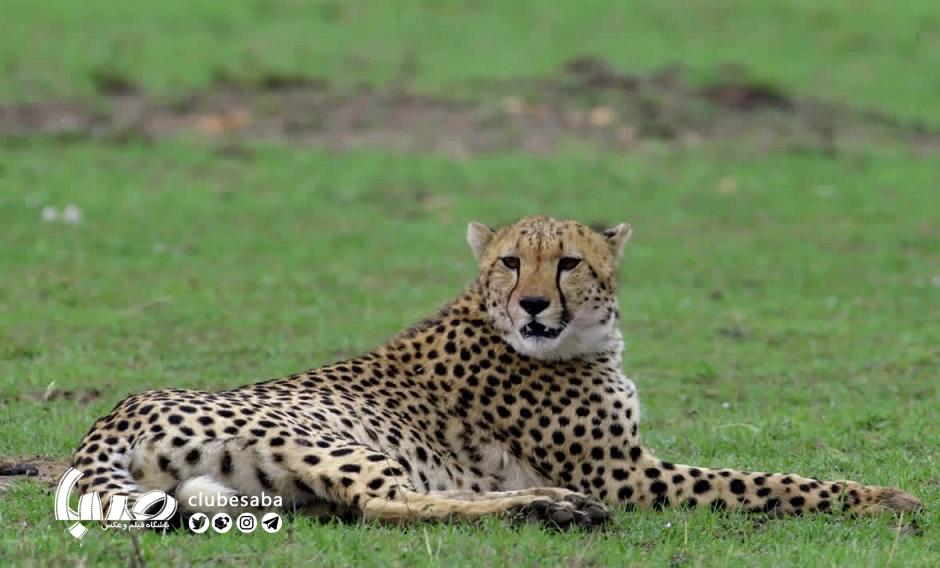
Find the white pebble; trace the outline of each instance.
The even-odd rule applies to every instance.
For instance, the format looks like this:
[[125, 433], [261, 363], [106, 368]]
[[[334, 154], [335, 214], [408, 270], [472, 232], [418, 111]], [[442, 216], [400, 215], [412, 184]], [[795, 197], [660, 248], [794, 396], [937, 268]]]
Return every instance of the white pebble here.
[[56, 222], [58, 219], [58, 212], [53, 206], [47, 206], [42, 209], [41, 216], [42, 221], [48, 223]]
[[63, 222], [70, 224], [80, 224], [82, 221], [82, 211], [77, 205], [73, 204], [68, 204], [65, 208], [63, 212]]

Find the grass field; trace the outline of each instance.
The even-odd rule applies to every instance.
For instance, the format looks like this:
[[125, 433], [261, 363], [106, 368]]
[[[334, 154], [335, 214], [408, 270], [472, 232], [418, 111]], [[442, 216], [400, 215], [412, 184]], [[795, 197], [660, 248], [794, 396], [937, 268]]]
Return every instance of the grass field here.
[[[925, 149], [878, 139], [838, 153], [784, 147], [752, 151], [723, 138], [686, 146], [658, 140], [621, 152], [577, 144], [546, 156], [513, 151], [455, 157], [377, 147], [340, 152], [241, 138], [235, 152], [225, 140], [184, 135], [150, 139], [7, 135], [0, 130], [0, 459], [67, 459], [90, 424], [127, 394], [163, 386], [222, 388], [295, 372], [368, 350], [457, 294], [474, 276], [474, 261], [462, 237], [468, 220], [504, 224], [526, 214], [545, 213], [601, 224], [632, 222], [635, 232], [620, 274], [626, 370], [640, 388], [645, 441], [665, 459], [700, 465], [777, 470], [903, 487], [923, 499], [926, 509], [912, 518], [855, 519], [823, 516], [788, 519], [688, 510], [623, 513], [604, 531], [560, 533], [493, 520], [479, 525], [397, 528], [315, 523], [301, 517], [280, 534], [226, 535], [90, 533], [79, 545], [53, 517], [51, 491], [43, 484], [21, 479], [0, 490], [0, 565], [240, 565], [270, 563], [357, 566], [419, 565], [940, 566], [940, 159]], [[632, 72], [678, 62], [688, 65], [694, 80], [707, 82], [725, 62], [742, 62], [755, 77], [799, 96], [818, 97], [929, 124], [940, 122], [940, 9], [933, 3], [768, 2], [585, 3], [427, 2], [399, 9], [391, 2], [260, 2], [127, 4], [98, 0], [88, 3], [7, 1], [0, 47], [0, 104], [67, 98], [106, 104], [94, 88], [96, 72], [121, 77], [151, 96], [171, 97], [209, 86], [221, 75], [248, 83], [269, 75], [324, 77], [339, 85], [365, 81], [380, 89], [393, 83], [440, 96], [462, 93], [475, 79], [544, 75], [575, 55], [597, 54]], [[42, 222], [42, 209], [77, 204], [82, 223]]]
[[757, 69], [759, 78], [809, 94], [833, 97], [866, 106], [884, 107], [908, 118], [940, 120], [940, 6], [928, 0], [872, 1], [861, 6], [851, 0], [765, 0], [671, 1], [665, 2], [590, 0], [575, 3], [534, 0], [347, 1], [251, 0], [225, 3], [208, 0], [132, 4], [115, 0], [93, 0], [77, 3], [60, 0], [6, 0], [4, 12], [4, 34], [0, 35], [0, 94], [8, 98], [30, 98], [93, 93], [93, 78], [98, 72], [119, 73], [150, 90], [167, 94], [205, 85], [221, 74], [251, 80], [272, 72], [329, 78], [341, 82], [382, 83], [395, 80], [412, 82], [422, 88], [450, 92], [466, 80], [545, 74], [572, 56], [591, 52], [628, 69], [643, 70], [681, 61], [703, 80], [715, 72], [716, 63], [735, 62]]

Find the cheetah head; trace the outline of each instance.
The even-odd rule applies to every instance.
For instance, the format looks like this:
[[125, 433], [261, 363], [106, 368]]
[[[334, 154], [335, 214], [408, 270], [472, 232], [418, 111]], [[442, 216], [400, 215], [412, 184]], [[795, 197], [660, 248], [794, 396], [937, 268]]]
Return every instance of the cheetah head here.
[[487, 311], [507, 342], [520, 353], [541, 359], [561, 360], [604, 351], [619, 350], [622, 343], [617, 321], [619, 317], [616, 295], [616, 271], [621, 252], [631, 233], [630, 225], [621, 224], [600, 233], [577, 222], [540, 216], [525, 218], [505, 228], [494, 230], [480, 223], [471, 223], [468, 228], [468, 241], [480, 265], [479, 282]]

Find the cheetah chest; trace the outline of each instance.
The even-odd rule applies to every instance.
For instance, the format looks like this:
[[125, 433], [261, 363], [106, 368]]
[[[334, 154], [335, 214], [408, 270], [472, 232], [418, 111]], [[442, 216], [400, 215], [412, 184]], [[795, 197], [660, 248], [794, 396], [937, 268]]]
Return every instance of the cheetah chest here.
[[507, 444], [493, 439], [487, 435], [478, 433], [463, 425], [459, 426], [455, 424], [447, 431], [447, 438], [453, 451], [452, 456], [470, 475], [480, 486], [492, 491], [507, 491], [546, 486], [547, 481], [535, 471], [528, 462], [515, 456], [509, 449]]

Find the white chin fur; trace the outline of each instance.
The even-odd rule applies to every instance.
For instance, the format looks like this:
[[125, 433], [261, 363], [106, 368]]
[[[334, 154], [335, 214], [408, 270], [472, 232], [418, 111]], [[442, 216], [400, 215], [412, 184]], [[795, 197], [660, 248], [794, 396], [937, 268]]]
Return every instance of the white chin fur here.
[[608, 325], [596, 325], [586, 329], [575, 329], [575, 325], [570, 325], [564, 329], [558, 337], [554, 338], [523, 337], [518, 330], [513, 330], [507, 334], [506, 339], [517, 352], [537, 359], [552, 361], [564, 360], [601, 352], [613, 352], [619, 354], [623, 346], [622, 334], [613, 319]]

